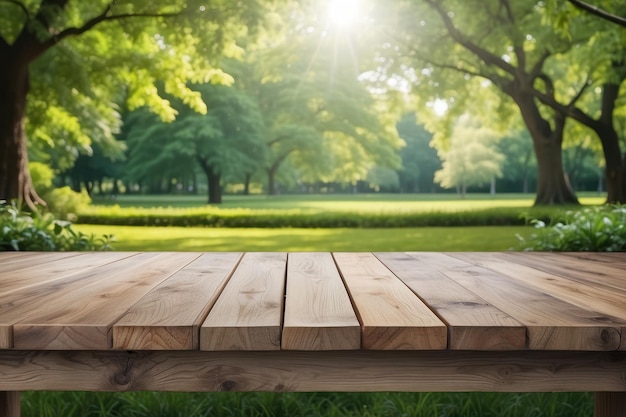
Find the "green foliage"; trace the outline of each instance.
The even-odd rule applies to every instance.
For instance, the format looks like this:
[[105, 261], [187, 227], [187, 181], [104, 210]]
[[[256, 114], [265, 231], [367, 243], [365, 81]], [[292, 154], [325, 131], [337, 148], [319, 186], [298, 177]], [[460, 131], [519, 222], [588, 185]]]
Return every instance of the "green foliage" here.
[[64, 220], [74, 220], [79, 212], [87, 207], [91, 203], [91, 199], [85, 191], [80, 192], [76, 192], [66, 185], [65, 187], [57, 188], [51, 190], [43, 195], [43, 197], [48, 204], [47, 208], [56, 218]]
[[542, 220], [535, 219], [531, 221], [537, 231], [527, 239], [519, 238], [522, 249], [530, 251], [626, 251], [626, 206], [613, 206], [600, 208], [587, 208], [577, 211], [569, 211], [560, 219], [549, 226]]
[[17, 206], [0, 201], [0, 251], [87, 251], [111, 249], [110, 244], [112, 236], [95, 237], [94, 235], [88, 235], [74, 230], [70, 222], [57, 220], [50, 214], [38, 214], [32, 215], [20, 212]]
[[43, 163], [39, 162], [30, 162], [29, 165], [29, 169], [33, 185], [37, 191], [37, 192], [41, 193], [46, 191], [52, 188], [53, 180], [55, 175], [52, 169], [47, 165]]
[[495, 138], [494, 133], [480, 126], [476, 126], [468, 116], [462, 116], [454, 128], [449, 142], [450, 146], [447, 151], [439, 151], [443, 161], [442, 169], [435, 173], [435, 181], [439, 183], [446, 188], [456, 187], [462, 195], [465, 195], [468, 186], [485, 184], [503, 175], [501, 167], [505, 157], [497, 151], [494, 146]]
[[69, 187], [53, 188], [54, 171], [47, 165], [40, 162], [30, 162], [29, 168], [35, 189], [44, 199], [47, 203], [46, 210], [53, 214], [52, 215], [61, 220], [71, 220], [75, 219], [77, 213], [85, 208], [91, 203], [91, 199], [87, 193], [83, 192], [75, 192]]
[[[470, 226], [525, 225], [526, 208], [500, 208], [476, 210], [464, 210], [452, 212], [437, 211], [421, 212], [360, 212], [355, 210], [338, 212], [326, 211], [321, 212], [299, 209], [266, 210], [203, 208], [175, 209], [169, 208], [122, 208], [118, 206], [110, 207], [94, 207], [86, 209], [78, 216], [77, 223], [84, 224], [139, 226], [227, 227], [281, 228], [285, 227], [308, 228], [378, 228], [440, 226]], [[548, 220], [562, 214], [561, 209], [547, 208], [535, 208], [531, 210], [533, 216]]]
[[[91, 154], [93, 143], [100, 144], [108, 155], [119, 153], [120, 145], [115, 138], [121, 124], [119, 105], [133, 109], [146, 106], [165, 120], [173, 120], [177, 112], [163, 93], [181, 100], [188, 107], [200, 112], [207, 112], [199, 93], [190, 87], [190, 83], [203, 83], [211, 81], [231, 82], [232, 78], [219, 69], [222, 57], [238, 57], [243, 53], [238, 41], [251, 42], [272, 1], [252, 0], [238, 3], [235, 8], [229, 0], [189, 0], [159, 1], [149, 0], [119, 1], [97, 0], [86, 2], [71, 0], [58, 3], [26, 1], [14, 2], [0, 1], [0, 43], [6, 45], [3, 65], [10, 65], [14, 56], [27, 56], [34, 59], [30, 66], [30, 87], [25, 125], [29, 138], [29, 151], [32, 159], [51, 164], [56, 169], [67, 170], [80, 154]], [[17, 42], [19, 34], [26, 38], [41, 42]]]

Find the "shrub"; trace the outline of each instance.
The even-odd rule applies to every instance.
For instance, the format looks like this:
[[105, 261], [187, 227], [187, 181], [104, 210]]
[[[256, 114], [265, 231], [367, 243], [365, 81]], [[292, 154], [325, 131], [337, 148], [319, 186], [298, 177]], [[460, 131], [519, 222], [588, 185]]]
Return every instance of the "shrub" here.
[[58, 219], [75, 221], [77, 212], [82, 210], [91, 203], [91, 199], [86, 192], [77, 192], [68, 187], [54, 188], [53, 184], [54, 174], [53, 170], [46, 164], [38, 162], [30, 162], [29, 168], [33, 184], [37, 192], [47, 203], [47, 209]]
[[73, 221], [77, 218], [77, 214], [91, 203], [91, 199], [86, 192], [75, 192], [70, 187], [64, 186], [66, 187], [52, 189], [43, 196], [48, 205], [48, 209], [56, 218]]
[[561, 220], [552, 225], [548, 226], [544, 221], [535, 219], [531, 221], [537, 231], [527, 239], [519, 237], [521, 248], [528, 251], [626, 251], [626, 206], [609, 206], [600, 208], [587, 208], [577, 211], [568, 211]]
[[110, 243], [114, 237], [107, 235], [100, 237], [83, 234], [72, 229], [71, 222], [56, 220], [52, 214], [29, 214], [21, 212], [15, 205], [0, 201], [0, 251], [82, 251], [105, 250], [111, 249]]
[[238, 228], [243, 227], [268, 228], [334, 228], [338, 227], [371, 228], [446, 226], [509, 226], [526, 224], [525, 215], [519, 215], [524, 211], [528, 211], [537, 218], [546, 219], [562, 214], [561, 209], [528, 208], [501, 208], [453, 212], [400, 212], [396, 213], [384, 212], [314, 212], [297, 209], [255, 210], [247, 209], [191, 208], [122, 208], [116, 205], [107, 207], [89, 207], [80, 212], [76, 223], [89, 224], [132, 226], [220, 227]]

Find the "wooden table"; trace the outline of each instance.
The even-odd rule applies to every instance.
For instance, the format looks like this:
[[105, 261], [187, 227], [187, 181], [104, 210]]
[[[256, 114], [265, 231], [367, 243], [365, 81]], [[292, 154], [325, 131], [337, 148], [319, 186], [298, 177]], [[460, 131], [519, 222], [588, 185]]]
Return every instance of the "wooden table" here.
[[626, 254], [460, 253], [0, 253], [0, 416], [18, 416], [20, 390], [155, 391], [587, 391], [596, 391], [596, 416], [626, 416]]

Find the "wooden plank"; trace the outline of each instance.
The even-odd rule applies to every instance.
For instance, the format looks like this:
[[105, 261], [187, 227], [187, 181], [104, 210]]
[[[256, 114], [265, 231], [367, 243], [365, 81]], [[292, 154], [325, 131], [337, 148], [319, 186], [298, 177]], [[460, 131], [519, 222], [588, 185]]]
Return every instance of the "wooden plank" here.
[[89, 253], [78, 253], [63, 256], [63, 253], [55, 253], [56, 256], [48, 256], [42, 253], [25, 258], [20, 266], [10, 271], [5, 270], [3, 265], [0, 275], [0, 294], [8, 293], [19, 289], [42, 284], [52, 281], [65, 278], [77, 273], [83, 273], [87, 270], [91, 269], [132, 256], [134, 253], [112, 252], [98, 252], [97, 254]]
[[287, 253], [246, 253], [200, 329], [200, 350], [252, 350], [259, 351], [280, 349], [280, 336], [282, 320]]
[[7, 417], [20, 417], [20, 392], [0, 391], [0, 416]]
[[[33, 260], [33, 264], [37, 265], [37, 260], [44, 259], [48, 262], [56, 259], [54, 275], [50, 270], [51, 275], [44, 279], [44, 282], [36, 286], [30, 284], [18, 290], [20, 276], [17, 276], [18, 280], [15, 284], [11, 284], [13, 289], [10, 293], [0, 294], [0, 349], [13, 347], [13, 325], [18, 322], [38, 313], [39, 310], [55, 303], [55, 299], [75, 288], [81, 288], [101, 279], [100, 275], [90, 268], [87, 272], [65, 274], [65, 267], [71, 269], [72, 257], [54, 256], [50, 257], [48, 253], [29, 253]], [[102, 266], [110, 261], [110, 252], [100, 252], [87, 254], [92, 261], [93, 266]], [[121, 271], [125, 268], [125, 264], [114, 262], [111, 266], [105, 266], [115, 273]], [[37, 280], [38, 275], [24, 274], [25, 282]], [[10, 273], [3, 278], [8, 282], [15, 277]], [[134, 254], [114, 254], [114, 256], [130, 257]], [[148, 255], [152, 257], [157, 255]]]
[[619, 266], [626, 267], [626, 252], [562, 252], [561, 255], [577, 259], [605, 264], [609, 264], [613, 266]]
[[371, 253], [335, 253], [334, 257], [354, 304], [362, 326], [362, 345], [363, 349], [386, 350], [412, 350], [445, 349], [447, 345], [447, 330], [445, 324], [403, 283]]
[[595, 395], [594, 417], [626, 417], [626, 391], [622, 392], [597, 392]]
[[579, 307], [519, 282], [503, 273], [495, 272], [483, 266], [487, 266], [494, 253], [456, 253], [448, 255], [434, 254], [447, 269], [444, 273], [491, 304], [504, 311], [527, 327], [528, 345], [529, 349], [560, 350], [573, 350], [608, 351], [618, 349], [620, 345], [620, 329], [622, 324], [613, 317]]
[[129, 350], [186, 350], [199, 348], [199, 328], [217, 298], [241, 257], [240, 253], [206, 253], [183, 268], [150, 292], [132, 307], [113, 327], [113, 348]]
[[[586, 276], [581, 275], [580, 270], [568, 273], [568, 267], [559, 265], [545, 266], [545, 263], [562, 261], [561, 257], [538, 257], [532, 256], [527, 259], [523, 254], [507, 253], [503, 254], [496, 254], [490, 259], [488, 268], [496, 270], [534, 287], [587, 309], [593, 309], [626, 321], [626, 291], [621, 291], [609, 285], [605, 285], [605, 277], [599, 270], [596, 276], [593, 270], [586, 271]], [[625, 273], [621, 270], [620, 275]]]
[[361, 335], [360, 326], [349, 297], [330, 253], [290, 253], [288, 258], [285, 310], [282, 340], [282, 349], [289, 350], [339, 350], [360, 349]]
[[[557, 262], [562, 262], [561, 256], [554, 255], [550, 257], [534, 256], [525, 257], [526, 253], [503, 253], [493, 253], [488, 260], [475, 259], [476, 263], [524, 283], [526, 285], [590, 311], [596, 311], [602, 314], [614, 317], [616, 323], [621, 323], [621, 343], [620, 350], [626, 350], [626, 292], [620, 291], [610, 286], [603, 285], [603, 274], [598, 274], [595, 283], [579, 273], [576, 277], [571, 279], [543, 271], [552, 270], [560, 272], [565, 275], [567, 271], [557, 266], [553, 267], [541, 266], [548, 263]], [[593, 271], [588, 271], [586, 276], [593, 276]], [[572, 276], [577, 275], [573, 271]]]
[[251, 352], [155, 351], [126, 352], [122, 351], [95, 352], [85, 351], [64, 352], [56, 351], [0, 351], [0, 391], [54, 390], [109, 391], [171, 391], [194, 392], [236, 391], [279, 391], [312, 392], [327, 391], [354, 392], [405, 391], [409, 392], [470, 391], [483, 392], [626, 391], [626, 353], [609, 352], [555, 352], [517, 351], [501, 352], [446, 351], [361, 351], [312, 352], [294, 351]]
[[375, 253], [377, 257], [427, 304], [448, 326], [448, 348], [454, 350], [518, 350], [526, 348], [526, 328], [519, 322], [441, 273], [446, 267], [438, 258], [429, 253]]
[[[505, 253], [506, 257], [512, 259], [515, 263], [522, 264], [552, 274], [567, 278], [569, 280], [596, 287], [604, 288], [610, 291], [620, 292], [626, 296], [626, 282], [624, 270], [626, 265], [620, 266], [580, 259], [555, 253], [529, 252], [525, 253]], [[605, 255], [600, 259], [608, 259]]]
[[[14, 348], [19, 349], [111, 349], [111, 327], [114, 322], [151, 289], [188, 263], [200, 255], [191, 253], [144, 253], [85, 272], [83, 279], [75, 280], [76, 274], [71, 277], [71, 283], [62, 287], [58, 280], [47, 285], [35, 287], [39, 293], [19, 301], [19, 314], [13, 312], [12, 316], [20, 321], [13, 325], [14, 337]], [[10, 294], [20, 295], [23, 291], [16, 291]], [[42, 288], [50, 290], [44, 292]]]
[[79, 252], [0, 252], [0, 259], [1, 271], [0, 273], [2, 276], [9, 272], [31, 267], [66, 258], [77, 256]]

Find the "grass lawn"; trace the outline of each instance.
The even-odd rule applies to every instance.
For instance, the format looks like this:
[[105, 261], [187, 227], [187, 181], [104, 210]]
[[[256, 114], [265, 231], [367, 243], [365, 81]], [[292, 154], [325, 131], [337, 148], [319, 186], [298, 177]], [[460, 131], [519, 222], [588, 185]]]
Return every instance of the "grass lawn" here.
[[517, 234], [527, 237], [534, 230], [529, 227], [450, 227], [416, 228], [349, 229], [345, 228], [319, 229], [289, 229], [221, 228], [135, 227], [84, 225], [76, 225], [75, 229], [84, 233], [98, 235], [114, 234], [116, 240], [112, 245], [115, 250], [122, 251], [503, 251], [518, 247]]
[[[121, 195], [115, 199], [96, 197], [93, 202], [93, 206], [105, 206], [118, 205], [122, 207], [152, 208], [159, 207], [185, 208], [212, 207], [223, 209], [283, 210], [292, 210], [297, 209], [309, 212], [375, 212], [401, 213], [412, 212], [444, 212], [503, 207], [511, 207], [530, 208], [534, 201], [534, 194], [498, 194], [494, 196], [487, 194], [469, 194], [466, 199], [460, 199], [456, 194], [317, 194], [315, 195], [290, 195], [268, 196], [262, 195], [240, 196], [224, 196], [222, 204], [209, 206], [206, 202], [206, 196], [152, 195]], [[578, 197], [582, 205], [598, 205], [604, 202], [605, 196], [597, 193], [587, 193]]]

